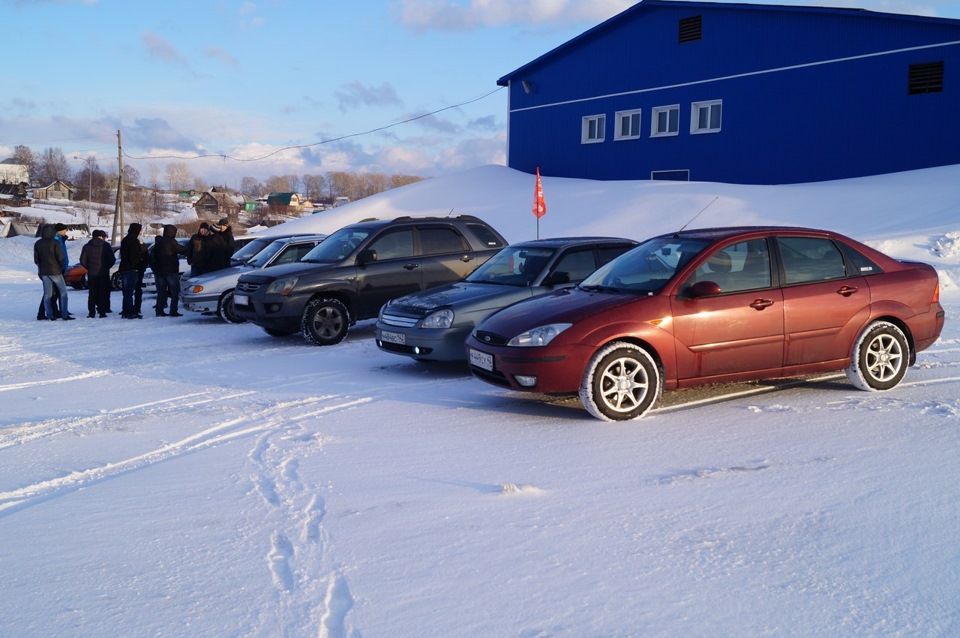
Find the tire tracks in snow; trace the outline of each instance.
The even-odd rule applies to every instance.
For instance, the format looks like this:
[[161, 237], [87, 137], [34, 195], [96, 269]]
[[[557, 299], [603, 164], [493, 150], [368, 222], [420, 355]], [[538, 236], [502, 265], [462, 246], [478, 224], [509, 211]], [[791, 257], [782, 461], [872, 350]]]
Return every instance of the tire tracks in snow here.
[[[252, 395], [253, 391], [216, 396], [216, 390], [192, 395], [195, 402], [230, 401], [231, 411], [237, 412], [240, 416], [231, 416], [203, 430], [145, 452], [121, 460], [70, 472], [64, 475], [36, 482], [0, 493], [0, 518], [40, 501], [83, 488], [92, 484], [184, 455], [277, 428], [292, 418], [288, 412], [339, 399], [339, 397], [313, 397], [290, 401], [261, 402], [258, 408], [251, 412], [248, 405], [231, 403], [239, 396]], [[117, 409], [119, 413], [126, 411], [136, 412], [150, 406], [160, 406], [161, 412], [183, 406], [182, 397], [174, 397], [163, 401]], [[299, 419], [321, 414], [330, 410], [353, 406], [366, 402], [366, 399], [342, 401], [338, 404], [310, 410]], [[84, 419], [67, 419], [55, 426], [46, 428], [42, 436], [49, 436], [76, 428], [78, 421], [88, 421]]]

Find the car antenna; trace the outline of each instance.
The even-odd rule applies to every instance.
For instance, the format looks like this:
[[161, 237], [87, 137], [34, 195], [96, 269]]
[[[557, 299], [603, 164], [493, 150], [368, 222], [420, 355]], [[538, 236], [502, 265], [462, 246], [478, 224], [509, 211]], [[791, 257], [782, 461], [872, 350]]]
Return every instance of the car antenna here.
[[719, 199], [719, 195], [718, 195], [705, 206], [690, 220], [685, 224], [675, 233], [674, 237], [679, 237], [680, 233], [688, 226], [718, 199]]

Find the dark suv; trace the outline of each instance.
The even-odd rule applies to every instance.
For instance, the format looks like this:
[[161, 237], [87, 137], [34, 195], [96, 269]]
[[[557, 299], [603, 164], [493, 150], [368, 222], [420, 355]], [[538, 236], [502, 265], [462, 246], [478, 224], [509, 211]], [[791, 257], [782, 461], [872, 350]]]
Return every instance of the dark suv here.
[[234, 296], [234, 310], [239, 317], [264, 328], [267, 333], [276, 336], [290, 335], [300, 331], [308, 342], [318, 345], [333, 345], [343, 340], [349, 327], [359, 320], [377, 317], [380, 307], [389, 300], [409, 293], [460, 280], [507, 244], [506, 240], [488, 224], [473, 216], [404, 218], [386, 220], [367, 220], [347, 226], [333, 233], [298, 262], [241, 275]]

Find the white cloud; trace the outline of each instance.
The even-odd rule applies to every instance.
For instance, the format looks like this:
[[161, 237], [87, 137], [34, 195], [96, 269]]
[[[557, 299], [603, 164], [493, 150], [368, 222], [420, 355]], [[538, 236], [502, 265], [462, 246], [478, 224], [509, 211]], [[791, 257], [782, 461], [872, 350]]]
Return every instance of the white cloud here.
[[452, 0], [400, 0], [394, 7], [399, 20], [404, 25], [415, 30], [463, 31], [492, 26], [588, 22], [598, 23], [636, 4], [635, 0], [593, 0], [589, 2], [579, 2], [575, 0], [471, 0], [466, 4]]

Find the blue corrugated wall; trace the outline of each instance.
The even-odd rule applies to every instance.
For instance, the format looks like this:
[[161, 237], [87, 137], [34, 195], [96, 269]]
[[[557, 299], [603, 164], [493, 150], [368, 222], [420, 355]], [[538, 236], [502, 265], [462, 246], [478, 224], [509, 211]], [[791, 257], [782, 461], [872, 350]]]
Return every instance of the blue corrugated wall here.
[[[509, 166], [532, 173], [538, 165], [543, 175], [600, 179], [649, 179], [654, 171], [689, 171], [690, 180], [764, 184], [808, 182], [903, 171], [960, 162], [960, 21], [902, 16], [852, 10], [677, 2], [648, 0], [499, 80], [509, 84]], [[944, 91], [920, 95], [907, 95], [909, 64], [944, 61]], [[690, 135], [691, 103], [706, 100], [723, 100], [722, 128], [716, 133]], [[651, 108], [674, 104], [681, 106], [678, 136], [651, 139]], [[614, 141], [614, 112], [642, 108], [640, 139]], [[605, 142], [581, 144], [581, 118], [599, 114], [607, 116]], [[678, 20], [695, 15], [702, 16], [702, 40], [678, 44]], [[521, 80], [531, 83], [532, 93], [525, 92]]]

